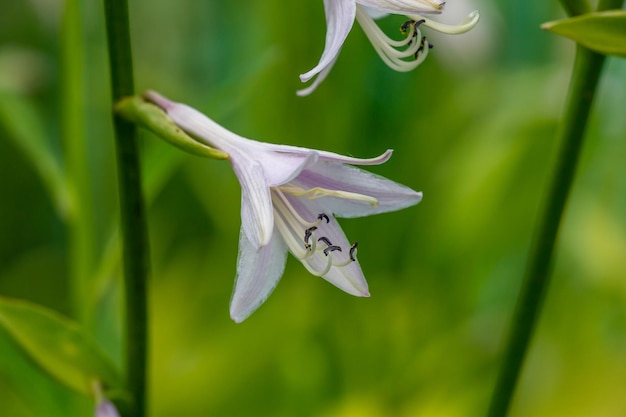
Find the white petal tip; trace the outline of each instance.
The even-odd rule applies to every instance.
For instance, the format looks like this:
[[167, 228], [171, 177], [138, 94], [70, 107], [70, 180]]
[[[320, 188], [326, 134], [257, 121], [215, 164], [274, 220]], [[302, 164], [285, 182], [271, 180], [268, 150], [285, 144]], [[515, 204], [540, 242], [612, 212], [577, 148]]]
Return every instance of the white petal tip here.
[[236, 315], [232, 313], [231, 314], [231, 318], [235, 323], [239, 324], [243, 322], [247, 317], [248, 316], [242, 316]]
[[241, 323], [249, 317], [250, 317], [252, 313], [257, 309], [255, 308], [250, 309], [250, 306], [245, 306], [241, 305], [231, 304], [230, 309], [230, 316], [233, 321], [238, 324]]
[[143, 93], [143, 97], [147, 100], [155, 104], [165, 110], [167, 110], [172, 107], [175, 103], [169, 100], [157, 92], [152, 90], [148, 90]]
[[316, 85], [312, 85], [308, 87], [300, 90], [298, 90], [296, 91], [296, 95], [300, 97], [304, 97], [309, 95], [315, 90], [317, 86]]

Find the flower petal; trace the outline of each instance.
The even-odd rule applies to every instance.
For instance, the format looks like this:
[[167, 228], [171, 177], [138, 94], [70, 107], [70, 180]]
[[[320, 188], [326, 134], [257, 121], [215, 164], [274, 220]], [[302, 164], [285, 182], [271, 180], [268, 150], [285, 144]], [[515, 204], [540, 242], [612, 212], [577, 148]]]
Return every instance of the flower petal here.
[[320, 71], [315, 79], [312, 84], [305, 88], [300, 90], [297, 90], [296, 94], [301, 97], [309, 95], [316, 90], [319, 85], [323, 82], [330, 72], [336, 61], [339, 55], [339, 50], [333, 59]]
[[239, 250], [236, 281], [230, 304], [230, 315], [235, 322], [240, 323], [248, 317], [267, 299], [278, 283], [284, 271], [287, 249], [283, 239], [278, 233], [274, 233], [274, 238], [265, 246], [257, 250], [247, 237], [243, 227], [240, 233]]
[[[356, 4], [354, 0], [324, 0], [327, 28], [325, 48], [318, 64], [312, 69], [306, 73], [300, 75], [301, 82], [307, 82], [316, 75], [321, 73], [325, 69], [333, 64], [340, 51], [342, 46], [350, 31], [354, 23], [356, 12]], [[324, 75], [326, 77], [327, 71]]]
[[102, 400], [97, 406], [95, 410], [95, 417], [119, 417], [119, 414], [114, 405], [108, 400]]
[[300, 147], [285, 145], [266, 144], [272, 151], [283, 154], [291, 154], [302, 155], [315, 152], [319, 155], [319, 159], [322, 160], [332, 161], [355, 165], [379, 165], [389, 160], [393, 152], [391, 149], [386, 150], [383, 154], [373, 158], [355, 158], [331, 152], [319, 150], [314, 150]]
[[230, 156], [233, 168], [242, 188], [241, 203], [241, 214], [243, 230], [250, 241], [257, 249], [267, 244], [272, 237], [274, 220], [273, 215], [273, 211], [269, 187], [267, 183], [262, 165], [258, 162], [244, 156], [231, 153]]
[[276, 152], [275, 148], [287, 148], [279, 145], [270, 145], [267, 149], [271, 150], [258, 152], [255, 156], [258, 161], [262, 164], [268, 186], [278, 186], [290, 181], [298, 176], [302, 170], [316, 163], [319, 158], [319, 153], [313, 150], [302, 148], [296, 152]]
[[378, 199], [378, 205], [374, 206], [364, 201], [333, 197], [321, 197], [318, 202], [326, 210], [340, 217], [358, 217], [399, 210], [419, 203], [422, 198], [422, 193], [378, 175], [353, 167], [330, 161], [321, 161], [303, 171], [293, 182], [300, 187], [307, 189], [317, 187], [366, 195]]
[[356, 0], [356, 2], [362, 5], [378, 11], [395, 14], [402, 14], [404, 15], [414, 13], [441, 13], [441, 12], [446, 1], [440, 0]]

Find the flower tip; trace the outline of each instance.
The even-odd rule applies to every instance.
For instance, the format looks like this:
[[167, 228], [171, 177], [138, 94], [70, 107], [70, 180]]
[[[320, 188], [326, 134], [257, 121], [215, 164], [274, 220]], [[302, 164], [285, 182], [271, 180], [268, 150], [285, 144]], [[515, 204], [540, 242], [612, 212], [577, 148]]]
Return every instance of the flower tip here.
[[244, 308], [240, 305], [238, 306], [231, 303], [230, 312], [230, 316], [233, 321], [237, 324], [241, 323], [249, 317], [255, 309]]
[[96, 408], [95, 413], [95, 417], [120, 417], [119, 413], [113, 404], [109, 400], [104, 400], [99, 403]]
[[148, 90], [143, 93], [143, 97], [147, 100], [157, 105], [163, 109], [167, 110], [172, 107], [174, 103], [163, 96], [157, 92], [152, 90]]

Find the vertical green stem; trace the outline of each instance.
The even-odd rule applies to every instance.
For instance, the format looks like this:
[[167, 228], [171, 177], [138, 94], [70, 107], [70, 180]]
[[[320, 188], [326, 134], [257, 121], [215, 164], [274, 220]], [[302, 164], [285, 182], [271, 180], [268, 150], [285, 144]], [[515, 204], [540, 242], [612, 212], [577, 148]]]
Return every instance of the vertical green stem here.
[[[149, 272], [147, 229], [141, 186], [139, 151], [136, 128], [133, 124], [114, 115], [114, 127], [116, 142], [121, 223], [125, 286], [126, 324], [126, 367], [128, 386], [132, 396], [133, 403], [127, 417], [143, 417], [147, 415], [146, 405], [147, 382], [147, 280]], [[114, 102], [134, 93], [133, 73], [127, 0], [105, 0], [105, 12], [111, 77], [112, 97]]]
[[70, 205], [67, 219], [70, 232], [70, 278], [72, 290], [72, 303], [75, 316], [79, 322], [85, 324], [88, 307], [84, 301], [89, 291], [88, 287], [93, 265], [94, 247], [93, 208], [87, 148], [85, 138], [85, 118], [84, 109], [85, 105], [84, 88], [84, 50], [81, 12], [82, 0], [68, 0], [65, 5], [62, 28], [61, 44], [62, 88], [62, 136], [64, 140], [66, 179], [70, 200]]
[[[605, 57], [578, 45], [562, 124], [558, 134], [561, 147], [543, 211], [532, 244], [525, 274], [523, 286], [512, 321], [502, 367], [497, 379], [488, 414], [489, 417], [502, 417], [507, 415], [528, 348], [540, 313], [544, 296], [549, 284], [552, 260], [559, 228], [573, 181], [593, 100], [600, 77]], [[604, 10], [619, 6], [623, 0], [601, 0], [597, 10]]]

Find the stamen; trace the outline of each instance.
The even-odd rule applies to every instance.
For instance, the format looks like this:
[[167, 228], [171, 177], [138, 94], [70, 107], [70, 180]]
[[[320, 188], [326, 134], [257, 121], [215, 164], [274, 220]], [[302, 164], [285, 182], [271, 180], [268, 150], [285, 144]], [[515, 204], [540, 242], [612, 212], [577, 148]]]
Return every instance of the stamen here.
[[417, 20], [421, 19], [423, 21], [423, 25], [429, 28], [442, 33], [454, 35], [462, 34], [467, 32], [475, 27], [478, 22], [480, 17], [478, 10], [473, 10], [475, 11], [470, 12], [466, 18], [461, 24], [457, 25], [451, 25], [442, 23], [429, 19], [427, 19], [417, 15], [413, 16], [413, 15], [407, 16], [413, 19]]
[[[410, 16], [413, 20], [406, 22], [401, 26], [400, 31], [405, 35], [405, 39], [400, 41], [396, 41], [388, 37], [378, 26], [365, 10], [361, 6], [357, 5], [357, 12], [356, 16], [365, 33], [371, 42], [374, 48], [384, 62], [391, 68], [400, 72], [406, 72], [412, 70], [422, 63], [426, 57], [427, 51], [419, 50], [423, 38], [418, 27], [427, 21], [419, 16]], [[412, 57], [413, 61], [405, 60]]]
[[[367, 195], [345, 191], [328, 189], [320, 187], [314, 187], [306, 190], [296, 186], [291, 185], [289, 186], [280, 186], [281, 191], [288, 193], [297, 197], [306, 197], [311, 200], [318, 199], [324, 197], [333, 197], [366, 202], [367, 203], [373, 206], [378, 206], [378, 200], [375, 198]], [[328, 217], [324, 215], [322, 218]]]
[[355, 241], [351, 247], [349, 252], [349, 256], [351, 260], [351, 261], [355, 262], [356, 260], [355, 256], [357, 251], [358, 241]]
[[326, 220], [327, 225], [329, 222], [329, 217], [324, 213], [320, 213], [317, 218], [320, 222], [322, 219]]
[[287, 209], [289, 212], [297, 221], [306, 226], [316, 226], [320, 224], [321, 220], [319, 216], [322, 214], [318, 215], [318, 222], [309, 222], [303, 219], [296, 211], [281, 190], [282, 187], [275, 187], [271, 189], [273, 190], [272, 196], [276, 195], [281, 199], [279, 200], [273, 198], [273, 203], [280, 209]]
[[416, 26], [416, 21], [414, 20], [408, 20], [410, 21], [406, 21], [401, 27], [400, 30], [402, 34], [406, 34], [408, 28], [409, 28], [410, 25], [412, 30]]
[[305, 267], [312, 275], [321, 277], [325, 275], [330, 271], [333, 266], [335, 266], [333, 263], [333, 257], [332, 252], [327, 258], [327, 262], [325, 267], [323, 270], [319, 271], [314, 270], [306, 261], [302, 262], [302, 263]]
[[334, 268], [343, 268], [355, 261], [355, 254], [356, 242], [352, 245], [348, 256], [343, 255], [341, 260], [337, 259], [337, 252], [343, 252], [342, 246], [336, 245], [326, 236], [315, 236], [325, 229], [321, 225], [330, 223], [330, 216], [325, 213], [318, 213], [316, 222], [310, 222], [303, 219], [297, 211], [297, 206], [292, 205], [285, 193], [299, 197], [306, 196], [311, 199], [318, 198], [325, 195], [340, 196], [370, 203], [378, 201], [365, 195], [340, 191], [328, 190], [321, 188], [314, 188], [306, 190], [288, 183], [288, 185], [272, 188], [272, 199], [274, 206], [274, 214], [275, 226], [294, 256], [300, 260], [305, 267], [311, 274], [321, 277], [326, 275]]
[[312, 234], [318, 228], [315, 226], [313, 226], [305, 230], [304, 241], [305, 244], [308, 244], [310, 238]]
[[323, 236], [317, 239], [318, 242], [322, 241], [324, 243], [328, 246], [332, 246], [332, 242], [326, 237]]
[[342, 251], [342, 247], [336, 245], [332, 245], [327, 247], [323, 250], [324, 254], [324, 255], [328, 256], [329, 252], [336, 251]]

